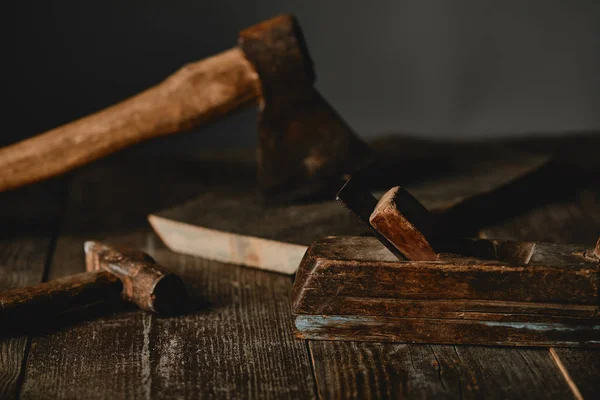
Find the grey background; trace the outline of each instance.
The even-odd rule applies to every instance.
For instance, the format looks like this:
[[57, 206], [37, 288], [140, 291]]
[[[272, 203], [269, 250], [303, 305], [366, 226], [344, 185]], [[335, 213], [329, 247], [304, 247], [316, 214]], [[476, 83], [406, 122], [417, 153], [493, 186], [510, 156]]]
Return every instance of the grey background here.
[[[4, 12], [11, 30], [4, 38], [3, 63], [10, 71], [3, 85], [10, 104], [4, 113], [6, 123], [0, 144], [8, 144], [110, 105], [158, 82], [188, 61], [197, 60], [233, 46], [239, 29], [283, 12], [295, 12], [304, 30], [318, 75], [317, 87], [362, 137], [394, 133], [448, 139], [594, 130], [600, 128], [600, 2], [592, 0], [568, 1], [549, 0], [515, 1], [392, 1], [274, 1], [190, 0], [168, 1], [19, 1]], [[248, 110], [204, 130], [157, 141], [161, 147], [188, 149], [194, 144], [202, 147], [247, 146], [255, 144], [254, 110]]]

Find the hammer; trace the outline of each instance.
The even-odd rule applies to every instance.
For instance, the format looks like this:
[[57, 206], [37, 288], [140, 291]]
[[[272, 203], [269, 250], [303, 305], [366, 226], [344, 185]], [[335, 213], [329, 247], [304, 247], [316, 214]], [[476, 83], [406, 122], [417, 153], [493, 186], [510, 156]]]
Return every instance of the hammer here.
[[120, 297], [144, 310], [168, 315], [179, 312], [184, 306], [186, 299], [185, 286], [179, 277], [163, 269], [148, 255], [140, 251], [114, 248], [98, 242], [89, 241], [84, 244], [87, 272], [61, 278], [30, 287], [21, 288], [0, 294], [0, 322], [5, 322], [1, 326], [13, 321], [31, 320], [50, 315], [57, 315], [99, 303], [112, 301]]
[[298, 191], [298, 196], [309, 195], [345, 175], [354, 172], [370, 162], [370, 153], [367, 147], [314, 88], [315, 73], [301, 30], [294, 16], [284, 15], [263, 22], [241, 31], [238, 46], [206, 59], [188, 64], [159, 84], [129, 99], [88, 116], [9, 146], [0, 149], [0, 192], [61, 174], [129, 146], [152, 138], [184, 131], [213, 121], [241, 107], [259, 101], [258, 123], [259, 147], [257, 152], [259, 185], [266, 197], [291, 190]]

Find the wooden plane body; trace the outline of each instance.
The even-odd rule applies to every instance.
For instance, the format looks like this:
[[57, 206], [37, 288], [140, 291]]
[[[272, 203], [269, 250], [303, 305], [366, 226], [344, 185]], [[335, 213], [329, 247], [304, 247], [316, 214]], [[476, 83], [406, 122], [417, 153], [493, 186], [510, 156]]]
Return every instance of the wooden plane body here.
[[600, 319], [599, 312], [600, 262], [586, 246], [517, 242], [481, 239], [468, 242], [470, 256], [442, 253], [433, 261], [400, 261], [374, 237], [358, 236], [326, 237], [312, 244], [304, 256], [296, 276], [292, 293], [292, 306], [298, 338], [324, 340], [386, 341], [420, 343], [526, 346], [575, 346], [600, 347]]

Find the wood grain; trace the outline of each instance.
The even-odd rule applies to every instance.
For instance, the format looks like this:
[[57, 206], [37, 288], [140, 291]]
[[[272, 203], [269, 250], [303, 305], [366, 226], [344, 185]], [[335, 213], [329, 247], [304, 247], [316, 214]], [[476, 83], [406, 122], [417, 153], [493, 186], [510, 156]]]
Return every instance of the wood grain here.
[[[184, 204], [149, 215], [149, 220], [154, 229], [167, 246], [175, 252], [289, 274], [294, 273], [308, 245], [323, 237], [333, 235], [360, 235], [367, 231], [337, 201], [330, 200], [276, 207], [267, 207], [256, 190], [256, 183], [249, 180], [243, 181], [233, 176], [222, 182], [218, 189], [205, 192]], [[443, 210], [476, 196], [510, 184], [513, 180], [534, 171], [547, 161], [549, 157], [530, 154], [515, 158], [515, 153], [486, 154], [487, 158], [475, 158], [459, 153], [447, 156], [446, 162], [457, 175], [448, 175], [439, 171], [427, 180], [407, 184], [407, 189], [431, 210]], [[400, 163], [386, 178], [395, 181], [403, 180], [406, 173]], [[256, 170], [256, 163], [243, 164], [251, 171]], [[472, 162], [465, 164], [465, 157]], [[477, 171], [472, 171], [476, 163]]]
[[[54, 237], [58, 232], [61, 197], [62, 182], [49, 182], [42, 185], [37, 185], [0, 196], [0, 223], [3, 229], [0, 238], [0, 292], [35, 284], [42, 281], [48, 257], [52, 250]], [[14, 398], [18, 396], [20, 381], [23, 371], [23, 361], [28, 352], [29, 340], [27, 336], [0, 337], [0, 398]], [[3, 324], [0, 327], [0, 336], [6, 332], [7, 326]]]
[[193, 282], [192, 292], [198, 294], [198, 303], [206, 305], [190, 315], [174, 319], [153, 319], [151, 335], [156, 335], [151, 362], [153, 392], [159, 397], [170, 397], [174, 393], [187, 398], [209, 397], [224, 398], [314, 398], [314, 383], [306, 346], [302, 341], [295, 340], [290, 333], [293, 327], [289, 312], [289, 292], [292, 280], [288, 277], [240, 267], [211, 262], [187, 256], [177, 255], [167, 251], [157, 251], [156, 256], [161, 264], [174, 266], [174, 271]]
[[[403, 360], [394, 362], [393, 358], [404, 345], [345, 342], [309, 341], [320, 398], [365, 398], [406, 397], [435, 398], [555, 398], [573, 398], [573, 395], [547, 350], [492, 348], [464, 346], [431, 346], [437, 350], [446, 349], [445, 356], [430, 356], [411, 370]], [[561, 201], [550, 202], [542, 201], [540, 206], [523, 210], [519, 201], [491, 204], [489, 210], [502, 210], [503, 221], [491, 224], [483, 233], [488, 237], [503, 237], [509, 239], [569, 243], [594, 243], [600, 235], [600, 193], [597, 179], [590, 180], [588, 189], [565, 193]], [[567, 349], [556, 349], [557, 353], [567, 366], [572, 378], [586, 398], [594, 398], [599, 389], [597, 364], [600, 354], [597, 350]], [[443, 381], [449, 394], [440, 394], [444, 389], [440, 381], [447, 380], [450, 373], [455, 374], [458, 385], [452, 386]], [[423, 354], [429, 346], [423, 345], [407, 345], [412, 349], [420, 349]], [[531, 194], [532, 186], [528, 185], [526, 193]], [[396, 378], [408, 375], [406, 371], [410, 373], [409, 378], [400, 379]], [[413, 390], [404, 396], [407, 386]], [[437, 369], [438, 364], [451, 367]], [[560, 175], [561, 182], [569, 177]], [[586, 180], [580, 176], [575, 180]], [[467, 224], [475, 222], [468, 219]], [[573, 163], [579, 162], [573, 157]], [[579, 148], [573, 144], [572, 149]]]
[[20, 324], [27, 325], [32, 322], [39, 320], [46, 321], [51, 320], [52, 316], [67, 312], [93, 304], [108, 301], [118, 301], [120, 297], [123, 286], [120, 280], [114, 275], [107, 272], [88, 272], [67, 276], [47, 282], [12, 290], [5, 293], [0, 293], [0, 321], [6, 329], [15, 329]]
[[363, 399], [398, 398], [474, 399], [483, 397], [492, 399], [519, 398], [570, 398], [569, 386], [557, 378], [554, 364], [546, 355], [547, 351], [540, 349], [481, 348], [462, 346], [416, 345], [344, 342], [328, 342], [310, 341], [311, 356], [315, 363], [319, 394], [322, 399], [334, 398]]
[[58, 175], [136, 143], [152, 138], [182, 131], [214, 120], [255, 99], [261, 92], [258, 76], [240, 49], [235, 48], [203, 60], [188, 64], [161, 83], [133, 97], [113, 106], [39, 135], [0, 149], [0, 192]]
[[[148, 212], [168, 208], [229, 182], [252, 178], [255, 172], [224, 156], [208, 156], [193, 163], [174, 164], [170, 162], [122, 158], [82, 170], [70, 195], [68, 221], [63, 228], [49, 278], [83, 271], [83, 240], [95, 239], [140, 247], [151, 253], [168, 268], [197, 277], [187, 281], [194, 293], [211, 292], [197, 315], [163, 320], [128, 309], [63, 327], [58, 331], [37, 335], [28, 363], [23, 392], [23, 398], [85, 397], [96, 398], [150, 398], [156, 393], [180, 397], [205, 390], [219, 398], [250, 397], [311, 397], [315, 383], [310, 376], [310, 368], [300, 348], [304, 342], [288, 343], [283, 335], [290, 323], [268, 310], [284, 307], [283, 286], [272, 281], [289, 278], [233, 266], [172, 255], [159, 247], [159, 240], [146, 233], [145, 217]], [[316, 381], [321, 398], [386, 398], [394, 397], [451, 398], [570, 398], [571, 392], [546, 350], [440, 346], [414, 345], [338, 342], [310, 342]], [[548, 211], [521, 214], [519, 222], [512, 226], [496, 226], [496, 235], [518, 239], [592, 243], [600, 236], [599, 195], [594, 191], [574, 194], [575, 203], [562, 203]], [[584, 396], [591, 397], [598, 392], [597, 352], [566, 352], [585, 355], [570, 362], [558, 351]], [[15, 232], [39, 228], [35, 221], [7, 216], [15, 229], [1, 232], [11, 241]], [[193, 341], [183, 341], [178, 329], [202, 336], [203, 347], [195, 348], [197, 355], [183, 353], [193, 349]], [[245, 346], [227, 334], [234, 331], [253, 341]], [[176, 341], [160, 334], [164, 327], [163, 323]], [[191, 365], [211, 367], [198, 374]], [[259, 325], [268, 330], [266, 340], [259, 331]], [[275, 372], [263, 374], [270, 361]], [[412, 349], [408, 356], [400, 350], [405, 347]], [[292, 361], [283, 364], [278, 360], [284, 357]], [[252, 367], [261, 373], [251, 374]], [[285, 391], [278, 382], [288, 385]]]
[[[491, 236], [502, 237], [519, 240], [540, 240], [557, 243], [589, 243], [591, 251], [593, 244], [600, 236], [600, 180], [596, 172], [588, 181], [586, 185], [571, 194], [566, 201], [553, 203], [543, 207], [537, 207], [522, 215], [516, 216], [507, 220], [489, 227], [481, 233], [485, 236]], [[600, 389], [600, 382], [597, 378], [600, 374], [600, 350], [592, 349], [560, 349], [556, 348], [555, 352], [566, 368], [570, 377], [584, 398], [594, 398]], [[561, 379], [565, 378], [561, 373]]]
[[433, 234], [433, 219], [429, 212], [409, 193], [404, 189], [397, 186], [391, 189], [380, 198], [369, 219], [369, 223], [384, 237], [408, 260], [414, 260], [431, 261], [436, 259], [437, 255], [430, 242]]
[[[441, 253], [436, 261], [398, 261], [375, 237], [343, 236], [322, 238], [309, 247], [298, 270], [293, 292], [294, 312], [301, 313], [303, 301], [312, 296], [322, 298], [329, 296], [375, 299], [469, 300], [489, 300], [493, 301], [550, 303], [598, 306], [598, 281], [600, 273], [600, 263], [584, 258], [585, 245], [561, 245], [537, 243], [529, 264], [513, 264], [500, 260], [486, 260]], [[346, 314], [352, 314], [352, 310], [348, 309]]]
[[[62, 234], [58, 241], [49, 276], [54, 278], [84, 270], [84, 259], [81, 249], [85, 240], [94, 239], [139, 248], [149, 253], [166, 268], [181, 275], [197, 302], [198, 307], [177, 318], [159, 318], [125, 307], [104, 315], [69, 324], [56, 331], [36, 336], [32, 342], [22, 394], [27, 398], [129, 398], [198, 397], [204, 393], [221, 398], [310, 398], [314, 396], [314, 384], [305, 343], [293, 339], [289, 307], [290, 277], [175, 255], [160, 247], [158, 239], [150, 232], [145, 219], [150, 207], [166, 207], [158, 201], [171, 201], [181, 195], [178, 190], [209, 190], [197, 174], [175, 174], [186, 166], [151, 162], [133, 163], [104, 160], [96, 165], [87, 167], [75, 176]], [[169, 197], [163, 187], [155, 184], [156, 180], [170, 183]], [[202, 173], [210, 177], [214, 171], [205, 167]]]
[[482, 314], [480, 320], [458, 318], [454, 319], [428, 318], [419, 317], [413, 318], [353, 315], [350, 310], [347, 315], [296, 315], [295, 324], [298, 338], [314, 340], [336, 340], [440, 344], [502, 346], [523, 346], [546, 347], [550, 346], [599, 348], [600, 344], [598, 332], [600, 325], [597, 320], [563, 320], [559, 322], [536, 322], [524, 321], [516, 322], [507, 317], [508, 321], [487, 320], [488, 315]]
[[598, 381], [598, 376], [600, 376], [600, 350], [578, 349], [571, 349], [557, 348], [553, 350], [568, 372], [569, 379], [571, 379], [573, 384], [585, 399], [592, 399], [597, 396], [599, 384]]
[[334, 201], [329, 201], [280, 207], [266, 207], [254, 190], [246, 188], [236, 192], [208, 192], [200, 196], [192, 202], [157, 215], [150, 215], [149, 221], [162, 240], [174, 251], [220, 261], [240, 264], [257, 268], [289, 274], [294, 274], [308, 245], [319, 238], [334, 233], [362, 234], [364, 230]]

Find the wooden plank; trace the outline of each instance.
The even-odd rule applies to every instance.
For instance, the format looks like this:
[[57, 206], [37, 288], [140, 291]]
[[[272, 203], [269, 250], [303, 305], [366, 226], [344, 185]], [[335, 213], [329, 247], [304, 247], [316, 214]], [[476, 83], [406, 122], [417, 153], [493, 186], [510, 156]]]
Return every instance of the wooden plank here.
[[586, 399], [592, 399], [597, 396], [600, 385], [598, 378], [600, 375], [600, 350], [582, 349], [571, 349], [557, 348], [552, 350], [552, 355], [556, 362], [561, 364], [565, 367], [566, 371], [561, 371], [565, 380], [572, 386], [571, 388], [574, 393], [578, 392]]
[[190, 314], [174, 318], [160, 318], [137, 311], [123, 311], [92, 321], [85, 322], [37, 339], [33, 343], [23, 390], [24, 396], [35, 398], [47, 396], [53, 398], [136, 397], [154, 398], [177, 397], [195, 398], [203, 396], [226, 398], [313, 398], [314, 384], [305, 344], [293, 338], [289, 310], [290, 278], [173, 254], [165, 250], [152, 251], [151, 245], [147, 250], [161, 263], [182, 276], [190, 285], [191, 292], [197, 294], [200, 307]]
[[[427, 355], [427, 345], [382, 344], [359, 342], [309, 341], [319, 394], [323, 398], [377, 398], [394, 396], [432, 398], [497, 398], [573, 398], [573, 393], [548, 351], [544, 349], [525, 349], [491, 348], [464, 346], [430, 346], [443, 354]], [[506, 210], [508, 204], [519, 205], [519, 201], [511, 203], [488, 204], [486, 210], [501, 210], [501, 215], [514, 215], [508, 221], [497, 223], [485, 231], [486, 237], [500, 237], [516, 240], [535, 240], [568, 243], [594, 243], [600, 235], [600, 213], [597, 208], [600, 203], [600, 192], [592, 190], [560, 194], [570, 197], [570, 201], [541, 206], [525, 211]], [[560, 349], [558, 355], [576, 354], [571, 358], [566, 358], [565, 362], [572, 378], [582, 393], [596, 395], [600, 384], [596, 367], [599, 354], [596, 350]], [[416, 363], [408, 364], [405, 347], [425, 355]], [[453, 373], [455, 384], [448, 383]], [[459, 369], [447, 369], [447, 364]], [[535, 187], [527, 187], [530, 192]]]
[[570, 392], [565, 382], [556, 378], [552, 361], [547, 356], [547, 351], [540, 349], [517, 349], [453, 346], [392, 344], [345, 342], [328, 342], [310, 341], [311, 357], [315, 362], [319, 398], [358, 398], [362, 399], [399, 398], [474, 399], [484, 397], [493, 399], [516, 398], [569, 398]]
[[198, 397], [207, 391], [216, 397], [309, 398], [314, 397], [314, 384], [305, 343], [293, 339], [289, 307], [290, 277], [174, 255], [158, 245], [159, 241], [151, 232], [145, 219], [150, 210], [168, 207], [170, 202], [208, 190], [211, 180], [220, 173], [222, 179], [227, 179], [227, 163], [206, 161], [193, 164], [172, 164], [150, 160], [139, 161], [109, 160], [85, 169], [76, 175], [71, 190], [65, 222], [50, 269], [51, 278], [84, 270], [83, 242], [90, 239], [140, 248], [152, 255], [167, 268], [181, 274], [198, 301], [190, 313], [174, 318], [161, 318], [125, 306], [100, 316], [76, 321], [53, 332], [41, 334], [33, 339], [22, 392], [27, 398], [51, 398]]
[[156, 335], [151, 354], [151, 362], [153, 393], [158, 398], [171, 397], [175, 394], [187, 398], [211, 397], [224, 398], [314, 398], [314, 382], [305, 343], [292, 337], [293, 326], [289, 311], [290, 307], [289, 294], [291, 283], [290, 277], [242, 267], [217, 263], [182, 255], [176, 255], [164, 249], [154, 253], [158, 261], [169, 266], [189, 282], [193, 282], [192, 292], [198, 294], [197, 302], [208, 305], [194, 314], [174, 319], [153, 319], [150, 335]]
[[[0, 233], [0, 292], [41, 282], [43, 278], [47, 259], [53, 248], [53, 239], [58, 230], [62, 188], [64, 182], [55, 181], [21, 189], [17, 191], [0, 194], [0, 225], [2, 229]], [[20, 380], [23, 372], [23, 363], [27, 356], [29, 345], [29, 336], [7, 336], [6, 326], [0, 326], [0, 398], [14, 398], [18, 396]]]
[[[148, 352], [148, 343], [144, 341], [144, 328], [151, 317], [128, 308], [125, 312], [118, 311], [115, 315], [101, 315], [95, 319], [96, 315], [59, 327], [54, 331], [41, 333], [33, 338], [21, 394], [27, 398], [53, 398], [142, 397], [149, 394], [147, 386], [139, 383], [144, 376], [143, 357]], [[131, 180], [128, 191], [124, 179], [118, 177], [129, 167], [123, 163], [117, 166], [120, 172], [103, 169], [99, 163], [75, 173], [70, 187], [64, 223], [48, 273], [49, 280], [85, 271], [84, 242], [88, 239], [102, 240], [134, 247], [145, 244], [145, 236], [135, 231], [143, 222], [135, 212], [136, 208], [147, 206], [143, 203], [134, 204], [144, 193], [145, 182]]]
[[[247, 181], [234, 185], [226, 181], [218, 190], [212, 190], [187, 203], [149, 216], [150, 223], [166, 245], [174, 251], [220, 261], [241, 264], [252, 267], [290, 274], [294, 273], [308, 245], [324, 236], [364, 234], [365, 229], [333, 199], [317, 202], [276, 207], [266, 206], [258, 194], [252, 181]], [[484, 195], [506, 186], [516, 179], [532, 174], [549, 160], [546, 156], [507, 152], [503, 153], [496, 151], [489, 152], [454, 152], [446, 156], [446, 168], [422, 182], [407, 181], [407, 187], [429, 210], [442, 210], [455, 206], [468, 199]], [[397, 167], [379, 174], [396, 183], [406, 181], [406, 165], [395, 160]], [[255, 169], [254, 163], [248, 163], [247, 169]], [[422, 162], [421, 169], [427, 169], [427, 162]]]
[[[557, 243], [585, 243], [591, 250], [600, 236], [600, 180], [596, 174], [579, 190], [570, 194], [568, 200], [543, 207], [538, 207], [523, 215], [516, 216], [508, 220], [490, 227], [483, 231], [483, 236], [494, 237], [501, 237], [519, 240], [540, 240]], [[579, 391], [584, 398], [594, 398], [600, 390], [600, 350], [592, 349], [564, 349], [555, 348], [553, 357], [566, 368], [566, 372], [560, 372], [561, 378], [575, 386], [574, 395]]]
[[578, 243], [592, 250], [600, 235], [600, 188], [594, 188], [594, 185], [600, 185], [600, 180], [592, 180], [588, 187], [571, 193], [568, 200], [551, 204], [546, 206], [533, 208], [525, 214], [517, 215], [500, 223], [487, 227], [481, 233], [481, 237], [490, 237], [517, 240], [537, 241], [557, 244]]
[[[166, 321], [170, 327], [168, 334], [175, 335], [187, 322], [178, 322], [192, 315], [171, 320], [162, 320], [137, 312], [120, 309], [118, 314], [105, 316], [98, 321], [87, 321], [39, 337], [28, 361], [28, 371], [24, 384], [24, 397], [53, 397], [58, 395], [76, 397], [149, 397], [156, 392], [166, 393], [171, 389], [176, 396], [190, 387], [194, 393], [209, 382], [183, 383], [179, 379], [188, 379], [195, 372], [185, 364], [187, 355], [183, 354], [184, 365], [178, 369], [173, 366], [180, 360], [180, 340], [170, 343], [168, 336], [155, 337], [163, 329], [156, 324]], [[185, 191], [197, 195], [207, 188], [199, 182], [221, 181], [235, 176], [242, 169], [230, 168], [232, 175], [220, 174], [220, 168], [228, 168], [227, 162], [209, 162], [180, 166], [164, 176], [148, 161], [137, 166], [139, 176], [150, 175], [155, 181], [138, 184], [135, 180], [119, 177], [133, 164], [123, 164], [121, 170], [86, 173], [77, 178], [84, 180], [81, 193], [71, 199], [71, 206], [79, 210], [71, 216], [55, 258], [51, 274], [79, 271], [84, 265], [73, 261], [80, 257], [83, 263], [82, 246], [85, 239], [103, 239], [128, 244], [137, 244], [154, 255], [168, 267], [187, 268], [178, 260], [173, 267], [163, 250], [153, 250], [154, 240], [146, 234], [143, 218], [138, 212], [169, 207], [180, 202]], [[202, 320], [217, 313], [216, 327], [205, 335], [205, 343], [227, 344], [227, 359], [210, 358], [210, 370], [201, 375], [202, 379], [213, 379], [217, 388], [228, 388], [219, 393], [219, 397], [235, 397], [238, 386], [250, 381], [262, 393], [278, 395], [274, 381], [254, 382], [261, 377], [241, 370], [252, 356], [265, 353], [270, 361], [276, 358], [272, 352], [291, 352], [278, 346], [280, 338], [269, 334], [267, 340], [258, 340], [255, 326], [246, 330], [245, 318], [258, 318], [266, 327], [285, 326], [273, 314], [242, 306], [252, 291], [263, 289], [267, 305], [269, 285], [263, 284], [254, 289], [250, 278], [233, 281], [239, 284], [248, 284], [248, 291], [235, 291], [235, 285], [228, 285], [231, 275], [221, 275], [220, 267], [248, 276], [243, 268], [208, 263], [225, 289], [206, 289], [215, 279], [189, 283], [214, 294], [204, 300], [212, 305], [197, 315], [194, 328], [187, 326], [189, 332], [203, 327]], [[480, 379], [472, 397], [483, 394], [510, 393], [512, 397], [530, 397], [535, 394], [565, 398], [566, 383], [562, 380], [551, 381], [557, 370], [545, 351], [527, 359], [520, 352], [530, 349], [504, 349], [503, 356], [492, 356], [487, 352], [472, 358], [475, 367], [465, 364], [466, 376], [476, 375]], [[363, 391], [378, 393], [378, 387], [389, 387], [384, 393], [400, 394], [398, 380], [392, 379], [373, 387], [353, 366], [341, 364], [334, 353], [320, 357], [313, 352], [313, 358], [320, 363], [320, 369], [315, 371], [321, 393], [328, 393], [327, 385], [336, 385], [335, 376], [325, 379], [327, 368], [334, 365], [363, 382]], [[312, 385], [301, 379], [309, 379], [310, 372], [297, 345], [290, 345], [294, 355], [285, 366], [289, 371], [278, 372], [277, 376], [294, 374], [298, 386], [312, 389]], [[408, 376], [417, 396], [430, 393], [420, 387], [438, 375], [436, 357], [425, 358], [417, 374]], [[251, 353], [224, 336], [232, 324], [255, 341]], [[389, 367], [384, 356], [373, 356], [366, 369], [376, 374]], [[391, 363], [389, 377], [401, 377], [402, 370]], [[383, 354], [393, 354], [395, 345], [379, 345]], [[156, 351], [158, 347], [173, 352], [173, 356], [163, 357]], [[89, 214], [85, 212], [95, 197], [101, 198]], [[495, 371], [494, 363], [502, 363], [511, 365]], [[240, 309], [251, 310], [260, 315], [244, 315]], [[173, 177], [187, 175], [179, 184]], [[202, 357], [207, 350], [198, 346], [197, 350]], [[339, 389], [340, 397], [353, 394]], [[461, 393], [457, 388], [451, 397], [458, 397]], [[123, 201], [132, 203], [123, 209]], [[410, 346], [425, 350], [428, 346]], [[113, 193], [114, 198], [107, 198], [106, 193]], [[200, 362], [188, 359], [189, 365]], [[229, 305], [222, 303], [227, 299], [232, 299]], [[226, 315], [233, 315], [234, 319], [224, 319]], [[477, 369], [477, 363], [483, 363], [484, 367]], [[532, 379], [519, 380], [521, 375]], [[145, 201], [135, 201], [137, 195]], [[369, 344], [355, 344], [359, 347]]]
[[308, 245], [318, 238], [332, 234], [362, 234], [365, 230], [355, 223], [354, 219], [334, 201], [330, 201], [273, 208], [265, 207], [257, 194], [248, 189], [244, 191], [217, 193], [212, 192], [204, 194], [192, 202], [156, 215], [150, 215], [149, 221], [161, 238], [173, 251], [207, 258], [223, 262], [229, 262], [293, 275], [296, 270]]

